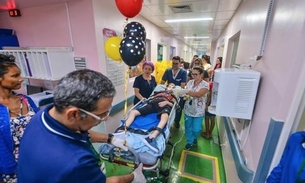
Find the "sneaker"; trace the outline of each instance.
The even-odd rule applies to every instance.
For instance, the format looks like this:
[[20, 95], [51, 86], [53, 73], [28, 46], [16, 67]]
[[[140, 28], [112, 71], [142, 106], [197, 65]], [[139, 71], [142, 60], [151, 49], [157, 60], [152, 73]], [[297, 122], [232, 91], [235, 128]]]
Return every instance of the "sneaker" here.
[[192, 146], [192, 144], [188, 144], [190, 143], [186, 144], [185, 148], [183, 149], [187, 150], [190, 150]]
[[198, 142], [197, 144], [197, 139], [194, 139], [193, 144], [193, 146], [197, 146]]
[[180, 124], [175, 122], [175, 126], [178, 130], [180, 128]]
[[157, 144], [155, 139], [153, 139], [155, 138], [151, 139], [148, 137], [146, 137], [143, 141], [150, 149], [157, 153], [159, 152]]

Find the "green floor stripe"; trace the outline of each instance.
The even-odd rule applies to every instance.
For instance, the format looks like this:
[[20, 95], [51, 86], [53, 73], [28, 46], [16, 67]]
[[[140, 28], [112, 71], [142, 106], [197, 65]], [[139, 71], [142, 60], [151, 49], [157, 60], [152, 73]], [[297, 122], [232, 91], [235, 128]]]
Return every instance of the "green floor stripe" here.
[[217, 157], [213, 157], [208, 155], [202, 154], [196, 152], [188, 151], [183, 151], [181, 155], [181, 157], [179, 167], [180, 176], [182, 176], [193, 180], [198, 182], [207, 183], [219, 183], [220, 178], [219, 174], [218, 161]]
[[[194, 175], [198, 177], [203, 177], [206, 179], [213, 180], [214, 178], [213, 174], [214, 174], [213, 166], [213, 162], [209, 159], [202, 158], [197, 156], [194, 156], [190, 154], [188, 154], [185, 159], [186, 163], [183, 165], [185, 165], [184, 170], [185, 173]], [[194, 168], [195, 167], [197, 168]]]

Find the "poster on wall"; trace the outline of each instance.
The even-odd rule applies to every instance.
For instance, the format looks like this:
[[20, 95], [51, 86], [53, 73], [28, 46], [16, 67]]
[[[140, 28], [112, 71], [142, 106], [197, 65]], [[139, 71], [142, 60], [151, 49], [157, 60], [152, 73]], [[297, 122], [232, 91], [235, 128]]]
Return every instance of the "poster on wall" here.
[[176, 48], [172, 46], [170, 46], [170, 60], [175, 56], [176, 52]]
[[[105, 56], [106, 64], [107, 76], [110, 80], [111, 80], [114, 85], [114, 86], [118, 86], [124, 84], [124, 77], [125, 79], [124, 72], [124, 64], [123, 62], [115, 61], [108, 57], [106, 53]], [[104, 43], [105, 43], [107, 39], [113, 36], [117, 36], [118, 34], [113, 30], [106, 28], [104, 28], [102, 32], [103, 32]]]
[[160, 63], [163, 59], [163, 45], [159, 44], [157, 46], [157, 61], [160, 61]]

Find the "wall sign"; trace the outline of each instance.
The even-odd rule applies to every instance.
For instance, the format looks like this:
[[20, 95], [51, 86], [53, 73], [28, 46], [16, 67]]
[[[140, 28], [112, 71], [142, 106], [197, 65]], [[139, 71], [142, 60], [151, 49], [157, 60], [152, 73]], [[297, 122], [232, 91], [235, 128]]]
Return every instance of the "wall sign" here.
[[9, 16], [12, 17], [20, 17], [21, 15], [20, 10], [18, 9], [12, 9], [7, 12], [9, 12]]

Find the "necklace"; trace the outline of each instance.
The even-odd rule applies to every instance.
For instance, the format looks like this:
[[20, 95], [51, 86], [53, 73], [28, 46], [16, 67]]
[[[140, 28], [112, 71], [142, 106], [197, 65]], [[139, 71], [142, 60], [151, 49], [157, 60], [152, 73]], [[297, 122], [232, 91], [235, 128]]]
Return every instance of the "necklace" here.
[[21, 113], [17, 113], [10, 110], [9, 109], [9, 113], [12, 114], [16, 115], [18, 117], [22, 116]]
[[9, 113], [12, 114], [16, 115], [18, 117], [22, 116], [23, 106], [22, 97], [20, 100], [20, 109], [19, 113], [12, 111], [9, 109]]
[[196, 83], [196, 81], [194, 81], [194, 87], [196, 87], [201, 83], [202, 79], [200, 80]]

